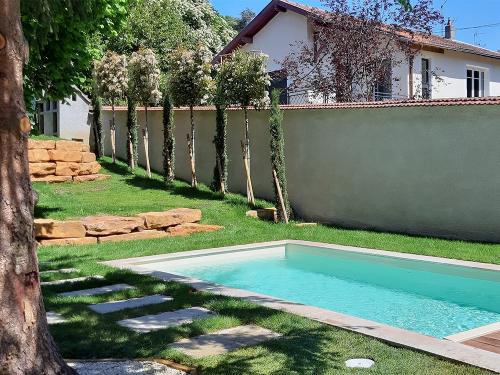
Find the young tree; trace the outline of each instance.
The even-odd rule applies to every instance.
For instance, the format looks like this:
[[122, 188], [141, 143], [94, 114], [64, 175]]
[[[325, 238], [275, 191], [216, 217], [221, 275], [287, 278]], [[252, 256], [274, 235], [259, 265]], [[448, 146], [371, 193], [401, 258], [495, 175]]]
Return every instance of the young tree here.
[[151, 171], [148, 152], [148, 139], [149, 135], [148, 122], [148, 108], [149, 104], [156, 104], [161, 98], [161, 92], [159, 91], [160, 71], [156, 57], [153, 51], [147, 48], [140, 48], [139, 51], [133, 53], [129, 62], [129, 96], [138, 103], [144, 104], [145, 110], [145, 124], [144, 135], [146, 154], [146, 164], [148, 176], [151, 179]]
[[213, 86], [213, 81], [211, 75], [212, 68], [210, 51], [202, 45], [194, 50], [187, 50], [183, 48], [178, 48], [172, 53], [170, 65], [170, 80], [169, 84], [175, 106], [188, 106], [190, 110], [191, 127], [191, 131], [188, 137], [188, 145], [191, 165], [192, 177], [191, 186], [197, 188], [195, 148], [195, 127], [193, 107], [207, 102]]
[[270, 77], [267, 73], [265, 62], [268, 56], [262, 54], [258, 54], [251, 52], [247, 52], [239, 49], [231, 55], [223, 59], [218, 68], [221, 75], [227, 77], [226, 82], [226, 94], [228, 103], [240, 106], [244, 110], [245, 128], [245, 140], [243, 144], [243, 151], [247, 182], [247, 197], [249, 202], [255, 203], [251, 182], [250, 165], [250, 144], [249, 129], [248, 108], [263, 109], [269, 102], [268, 88], [270, 84]]
[[128, 82], [127, 69], [127, 65], [125, 56], [120, 55], [114, 52], [108, 51], [102, 59], [94, 62], [94, 79], [97, 85], [97, 91], [100, 96], [111, 101], [112, 109], [112, 118], [110, 126], [113, 164], [116, 162], [116, 156], [115, 147], [116, 143], [115, 134], [115, 101], [125, 95], [127, 91]]
[[290, 204], [288, 197], [286, 175], [285, 160], [283, 127], [282, 129], [283, 113], [279, 106], [280, 98], [280, 94], [279, 90], [273, 90], [271, 94], [271, 103], [269, 125], [271, 139], [270, 143], [271, 157], [271, 162], [273, 173], [273, 182], [275, 193], [275, 205], [277, 209], [278, 219], [280, 221], [287, 221], [292, 215]]
[[304, 42], [297, 44], [295, 50], [283, 61], [283, 66], [292, 82], [292, 89], [310, 89], [326, 98], [334, 98], [339, 102], [344, 102], [373, 100], [377, 98], [376, 92], [391, 93], [392, 79], [391, 70], [412, 59], [418, 48], [418, 40], [423, 35], [430, 34], [434, 25], [443, 20], [440, 12], [432, 8], [432, 0], [415, 0], [411, 7], [406, 3], [402, 6], [400, 0], [324, 0], [328, 11], [318, 12], [310, 20], [314, 28], [315, 42], [311, 44]]
[[169, 90], [164, 90], [163, 109], [163, 131], [164, 135], [163, 152], [163, 164], [164, 180], [167, 185], [171, 184], [175, 177], [175, 138], [174, 133], [175, 129], [174, 116], [174, 112]]
[[37, 374], [53, 375], [58, 374], [77, 374], [67, 366], [60, 355], [52, 338], [49, 333], [41, 290], [33, 222], [34, 194], [30, 181], [27, 150], [28, 134], [31, 128], [26, 112], [23, 96], [23, 67], [28, 58], [28, 47], [23, 35], [19, 0], [0, 0], [0, 182], [0, 373], [12, 375]]

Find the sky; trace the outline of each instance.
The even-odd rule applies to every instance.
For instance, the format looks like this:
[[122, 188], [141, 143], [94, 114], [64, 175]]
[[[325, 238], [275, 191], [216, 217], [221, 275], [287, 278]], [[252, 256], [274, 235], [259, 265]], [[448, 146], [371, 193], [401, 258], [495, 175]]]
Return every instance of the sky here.
[[[500, 0], [434, 0], [435, 7], [442, 8], [442, 12], [445, 18], [450, 18], [454, 22], [457, 29], [457, 35], [456, 39], [465, 42], [478, 45], [493, 50], [500, 50]], [[241, 11], [246, 8], [250, 8], [257, 13], [265, 7], [270, 0], [210, 0], [215, 8], [223, 15], [238, 16]], [[293, 1], [315, 6], [321, 6], [321, 0], [295, 0]], [[443, 35], [444, 31], [438, 27], [433, 33]], [[493, 25], [486, 27], [480, 27], [485, 25]]]

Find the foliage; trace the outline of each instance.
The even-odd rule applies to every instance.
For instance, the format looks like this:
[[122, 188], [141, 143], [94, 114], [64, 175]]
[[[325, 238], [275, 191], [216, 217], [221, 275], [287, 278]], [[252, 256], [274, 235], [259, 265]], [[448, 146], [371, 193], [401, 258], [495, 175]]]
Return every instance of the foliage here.
[[163, 172], [164, 182], [168, 185], [173, 183], [175, 176], [175, 138], [174, 133], [175, 129], [174, 116], [174, 111], [169, 91], [165, 89], [163, 103], [163, 134], [164, 138], [163, 149]]
[[129, 54], [137, 50], [142, 46], [153, 50], [158, 58], [161, 70], [166, 71], [168, 67], [168, 56], [172, 50], [181, 46], [188, 48], [195, 48], [198, 44], [202, 43], [210, 50], [211, 54], [217, 53], [234, 37], [234, 32], [228, 24], [213, 8], [208, 0], [135, 0], [130, 9], [123, 31], [119, 34], [110, 38], [106, 42], [110, 49], [124, 53]]
[[[227, 144], [227, 116], [226, 107], [220, 103], [216, 105], [216, 133], [213, 140], [216, 153], [216, 163], [214, 169], [213, 175], [212, 190], [221, 192], [222, 193], [226, 193], [228, 189], [227, 180], [228, 167]], [[224, 191], [221, 191], [221, 181], [224, 187]], [[219, 168], [219, 162], [220, 164], [220, 171]]]
[[94, 61], [94, 77], [97, 87], [97, 93], [102, 97], [110, 100], [114, 102], [115, 99], [122, 97], [126, 94], [128, 85], [127, 64], [125, 56], [120, 55], [114, 52], [108, 51], [102, 59]]
[[176, 106], [187, 106], [191, 107], [205, 103], [209, 100], [209, 96], [213, 88], [213, 81], [211, 75], [212, 68], [211, 59], [211, 55], [208, 49], [200, 44], [195, 50], [188, 50], [184, 48], [179, 48], [172, 52], [170, 60], [170, 75], [169, 84], [173, 99]]
[[[127, 130], [128, 134], [127, 145], [127, 159], [129, 167], [137, 167], [138, 163], [138, 128], [137, 121], [136, 102], [132, 96], [128, 95], [127, 106]], [[131, 145], [132, 149], [131, 151], [130, 148], [129, 141]]]
[[92, 106], [93, 113], [92, 117], [93, 123], [93, 129], [95, 145], [95, 151], [97, 158], [104, 156], [104, 137], [103, 126], [102, 122], [101, 115], [102, 100], [98, 93], [96, 81], [93, 81], [92, 88], [91, 102]]
[[[283, 118], [283, 113], [279, 107], [280, 99], [280, 91], [275, 89], [271, 94], [271, 102], [269, 122], [270, 138], [271, 166], [276, 173], [281, 190], [285, 208], [285, 209], [289, 219], [291, 217], [292, 213], [288, 197], [287, 186], [285, 162], [284, 141], [284, 137], [282, 124]], [[275, 194], [275, 208], [276, 206], [279, 221], [285, 221], [285, 216], [279, 199], [278, 188], [273, 178], [273, 183]]]
[[92, 61], [101, 57], [102, 51], [95, 42], [94, 36], [99, 33], [106, 35], [115, 35], [119, 30], [125, 17], [129, 0], [22, 0], [21, 5], [23, 32], [30, 49], [30, 58], [25, 68], [24, 87], [27, 104], [34, 98], [49, 97], [55, 99], [61, 99], [73, 92], [73, 85], [91, 91], [91, 79]]
[[133, 53], [129, 61], [129, 96], [134, 100], [145, 105], [152, 103], [155, 104], [161, 99], [161, 93], [159, 89], [160, 75], [160, 71], [156, 57], [153, 51], [147, 48], [140, 48], [139, 51]]
[[335, 97], [335, 101], [344, 102], [366, 100], [372, 100], [377, 87], [383, 86], [385, 90], [392, 86], [392, 70], [409, 60], [417, 51], [414, 46], [420, 44], [413, 42], [424, 34], [430, 34], [434, 25], [443, 20], [440, 12], [434, 9], [431, 0], [419, 0], [407, 10], [396, 0], [325, 0], [328, 11], [311, 16], [311, 23], [315, 27], [315, 43], [298, 42], [294, 50], [285, 59], [282, 64], [292, 82], [291, 89], [311, 89], [327, 97]]
[[237, 32], [239, 32], [243, 30], [248, 24], [256, 15], [251, 9], [247, 8], [245, 8], [240, 14], [240, 18], [229, 16], [224, 16], [225, 19], [232, 28]]
[[244, 108], [252, 106], [258, 109], [264, 108], [269, 102], [268, 88], [270, 84], [270, 77], [267, 71], [265, 63], [267, 56], [263, 54], [258, 54], [238, 49], [231, 55], [226, 58], [217, 66], [218, 72], [225, 82], [222, 94], [225, 103], [239, 105]]

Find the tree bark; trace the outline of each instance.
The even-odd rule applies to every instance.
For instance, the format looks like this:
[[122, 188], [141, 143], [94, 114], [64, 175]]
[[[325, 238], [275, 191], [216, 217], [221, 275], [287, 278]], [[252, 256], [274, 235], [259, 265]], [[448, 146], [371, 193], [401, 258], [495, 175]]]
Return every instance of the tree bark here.
[[148, 140], [149, 142], [148, 122], [148, 106], [149, 105], [145, 104], [145, 136], [144, 143], [145, 149], [146, 167], [148, 178], [152, 178], [150, 163], [149, 154], [149, 147]]
[[6, 42], [0, 50], [0, 290], [0, 373], [12, 375], [31, 374], [77, 374], [64, 363], [49, 332], [41, 293], [33, 225], [34, 195], [31, 185], [28, 169], [27, 144], [29, 125], [26, 115], [23, 97], [23, 66], [27, 58], [27, 47], [22, 31], [19, 0], [0, 0], [0, 33]]

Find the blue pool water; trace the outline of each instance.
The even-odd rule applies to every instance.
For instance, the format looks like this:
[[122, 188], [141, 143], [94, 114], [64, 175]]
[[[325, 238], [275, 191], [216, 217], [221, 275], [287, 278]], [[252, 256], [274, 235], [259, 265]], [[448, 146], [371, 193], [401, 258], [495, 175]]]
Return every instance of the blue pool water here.
[[228, 286], [252, 291], [291, 301], [323, 308], [440, 338], [463, 331], [500, 321], [500, 272], [426, 262], [371, 255], [293, 244], [289, 244], [281, 249], [266, 248], [222, 255], [210, 255], [178, 261], [169, 261], [144, 265], [149, 268], [196, 278]]

